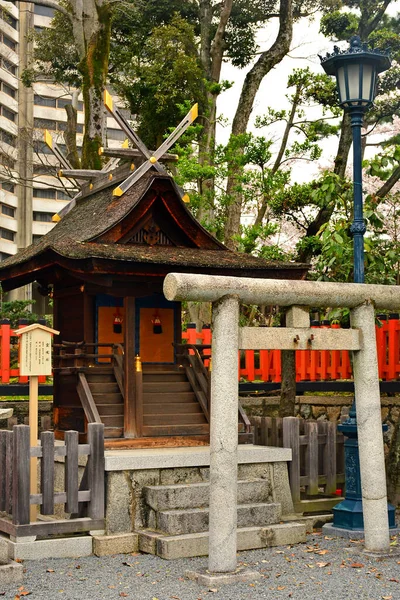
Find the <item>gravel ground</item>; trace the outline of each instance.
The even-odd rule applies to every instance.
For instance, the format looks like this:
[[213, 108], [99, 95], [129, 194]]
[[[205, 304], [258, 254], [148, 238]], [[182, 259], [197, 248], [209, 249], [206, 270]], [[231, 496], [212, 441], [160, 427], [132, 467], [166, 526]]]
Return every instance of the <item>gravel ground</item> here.
[[132, 600], [213, 600], [281, 599], [312, 600], [328, 599], [337, 600], [400, 600], [400, 555], [397, 551], [397, 538], [392, 538], [392, 556], [385, 558], [370, 557], [362, 552], [362, 542], [329, 538], [323, 534], [314, 533], [308, 537], [307, 544], [285, 547], [243, 552], [238, 554], [238, 565], [261, 571], [263, 578], [257, 582], [232, 585], [209, 589], [184, 579], [185, 570], [207, 568], [207, 558], [186, 559], [167, 561], [150, 555], [132, 554], [98, 558], [92, 557], [77, 559], [51, 559], [25, 562], [24, 586], [0, 586], [0, 596], [9, 599], [24, 598], [28, 591], [34, 600], [53, 600], [58, 598], [72, 600], [118, 600], [122, 597]]

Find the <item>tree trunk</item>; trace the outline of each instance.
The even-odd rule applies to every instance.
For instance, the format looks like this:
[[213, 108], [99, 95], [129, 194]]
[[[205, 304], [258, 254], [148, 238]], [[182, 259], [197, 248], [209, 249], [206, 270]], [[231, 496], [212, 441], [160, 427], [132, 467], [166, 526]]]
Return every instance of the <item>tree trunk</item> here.
[[296, 392], [296, 378], [295, 355], [295, 350], [281, 350], [281, 371], [282, 375], [281, 388], [281, 392], [279, 408], [279, 417], [295, 416]]
[[[233, 123], [231, 136], [234, 137], [246, 133], [249, 120], [253, 107], [256, 94], [263, 79], [273, 67], [277, 65], [289, 51], [292, 38], [293, 25], [292, 8], [292, 0], [280, 0], [280, 22], [279, 31], [275, 41], [268, 51], [263, 52], [246, 76]], [[229, 174], [226, 191], [230, 204], [228, 208], [224, 242], [231, 249], [236, 249], [237, 244], [232, 238], [240, 232], [240, 220], [242, 208], [242, 196], [238, 189], [238, 178], [241, 172], [241, 167], [236, 163]]]
[[[207, 104], [204, 111], [205, 116], [201, 121], [203, 127], [200, 144], [199, 163], [204, 166], [214, 163], [215, 139], [216, 126], [217, 100], [219, 93], [218, 85], [220, 81], [222, 63], [224, 51], [224, 38], [227, 24], [232, 10], [233, 0], [224, 0], [221, 7], [219, 22], [213, 39], [211, 40], [213, 9], [211, 0], [201, 0], [199, 9], [201, 33], [200, 58], [209, 86], [206, 93]], [[213, 222], [214, 214], [214, 191], [215, 185], [214, 178], [201, 181], [198, 192], [206, 199], [200, 208], [197, 217], [201, 221]]]
[[67, 122], [66, 129], [64, 133], [64, 140], [66, 145], [67, 153], [67, 160], [71, 165], [73, 169], [80, 169], [81, 165], [77, 147], [77, 142], [76, 138], [77, 132], [77, 109], [71, 104], [67, 104], [65, 108], [67, 115]]
[[97, 10], [98, 19], [95, 27], [93, 27], [89, 38], [86, 44], [86, 53], [80, 64], [79, 68], [83, 77], [82, 92], [84, 101], [85, 117], [85, 130], [82, 148], [82, 168], [89, 169], [102, 169], [102, 161], [99, 155], [99, 149], [102, 145], [105, 137], [106, 121], [104, 103], [104, 93], [108, 71], [111, 28], [111, 11], [108, 4]]

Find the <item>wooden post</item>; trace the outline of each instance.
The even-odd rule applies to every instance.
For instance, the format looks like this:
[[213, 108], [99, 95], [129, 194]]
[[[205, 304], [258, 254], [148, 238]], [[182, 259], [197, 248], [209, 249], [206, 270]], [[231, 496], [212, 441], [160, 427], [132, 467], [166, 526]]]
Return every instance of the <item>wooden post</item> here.
[[13, 524], [18, 525], [29, 524], [30, 520], [30, 438], [29, 427], [25, 425], [16, 425], [13, 429]]
[[49, 431], [41, 432], [42, 461], [41, 459], [41, 487], [42, 499], [41, 514], [46, 515], [50, 515], [54, 514], [54, 452], [54, 433]]
[[91, 423], [88, 426], [88, 442], [90, 446], [90, 454], [88, 458], [87, 468], [88, 472], [88, 482], [90, 493], [90, 502], [88, 508], [88, 516], [93, 519], [104, 519], [104, 503], [105, 499], [104, 490], [104, 425]]
[[296, 510], [296, 504], [300, 504], [300, 420], [295, 417], [285, 417], [283, 420], [283, 447], [292, 448], [292, 459], [289, 463], [289, 479], [293, 502]]
[[[29, 416], [30, 438], [30, 447], [37, 447], [38, 435], [38, 376], [32, 375], [29, 380]], [[30, 459], [30, 494], [37, 494], [38, 490], [38, 485], [37, 468], [38, 460], [35, 456]], [[37, 505], [30, 505], [30, 518], [32, 522], [37, 520]]]
[[135, 358], [135, 387], [136, 421], [136, 428], [137, 436], [140, 437], [142, 436], [143, 417], [143, 376], [141, 360], [139, 354]]
[[124, 404], [124, 437], [129, 438], [133, 438], [137, 436], [136, 420], [135, 375], [134, 367], [135, 349], [135, 297], [126, 297], [124, 300], [125, 315], [123, 325], [124, 323], [124, 381], [125, 385]]
[[318, 494], [318, 426], [317, 422], [305, 422], [305, 431], [307, 440], [306, 453], [306, 475], [308, 476], [307, 493], [310, 496]]

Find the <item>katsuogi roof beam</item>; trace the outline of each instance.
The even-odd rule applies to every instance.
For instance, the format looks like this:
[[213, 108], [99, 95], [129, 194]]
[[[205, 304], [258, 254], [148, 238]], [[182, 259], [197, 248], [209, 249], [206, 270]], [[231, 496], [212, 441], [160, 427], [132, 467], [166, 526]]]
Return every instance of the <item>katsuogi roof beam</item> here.
[[[163, 166], [158, 162], [164, 155], [167, 151], [179, 138], [193, 122], [198, 117], [198, 106], [196, 103], [184, 118], [158, 149], [153, 153], [150, 152], [144, 143], [143, 143], [117, 108], [114, 109], [112, 96], [105, 90], [105, 105], [107, 109], [121, 127], [128, 137], [143, 155], [147, 159], [136, 171], [114, 190], [113, 195], [120, 196], [128, 190], [145, 173], [153, 166], [159, 173], [168, 175]], [[185, 195], [182, 189], [181, 195], [183, 199]]]

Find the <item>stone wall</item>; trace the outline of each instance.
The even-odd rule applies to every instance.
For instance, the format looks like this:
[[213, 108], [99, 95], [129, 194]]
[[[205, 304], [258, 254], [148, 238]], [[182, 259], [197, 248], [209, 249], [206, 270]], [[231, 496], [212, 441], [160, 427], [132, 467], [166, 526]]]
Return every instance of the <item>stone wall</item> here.
[[[300, 416], [304, 419], [308, 420], [312, 419], [317, 420], [338, 422], [346, 419], [352, 402], [353, 396], [317, 396], [305, 395], [296, 397], [296, 409], [295, 416]], [[242, 397], [240, 401], [248, 416], [254, 416], [277, 417], [279, 408], [279, 396], [271, 396], [267, 397]], [[400, 415], [400, 396], [394, 396], [392, 397], [386, 396], [381, 398], [381, 407], [382, 423], [387, 425], [387, 430], [384, 434], [385, 450], [385, 455], [387, 455], [393, 434], [395, 424], [398, 420]]]
[[[24, 420], [29, 414], [29, 402], [27, 401], [15, 400], [17, 401], [0, 401], [0, 408], [13, 408], [13, 418], [16, 418], [18, 420], [18, 424], [24, 424]], [[39, 400], [39, 427], [41, 417], [48, 416], [53, 420], [53, 404], [52, 400]], [[5, 421], [1, 423], [1, 428], [7, 428], [7, 424]]]

